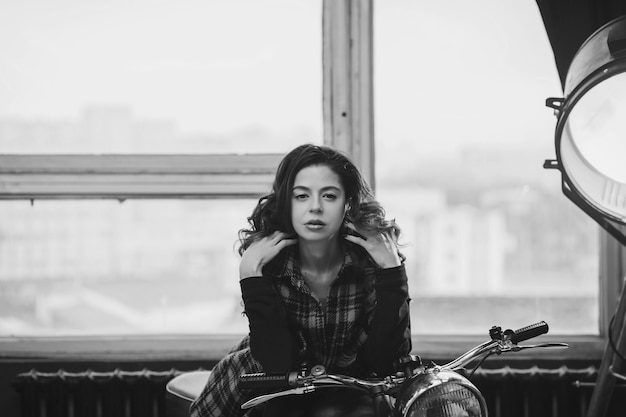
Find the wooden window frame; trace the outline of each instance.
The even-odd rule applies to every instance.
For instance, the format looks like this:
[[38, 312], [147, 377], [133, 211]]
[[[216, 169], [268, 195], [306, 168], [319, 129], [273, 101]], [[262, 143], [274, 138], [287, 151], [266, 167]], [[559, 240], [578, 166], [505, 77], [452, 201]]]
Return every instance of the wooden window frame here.
[[[0, 200], [83, 199], [181, 199], [258, 198], [269, 190], [278, 164], [283, 154], [125, 155], [20, 155], [0, 155]], [[324, 0], [322, 13], [323, 29], [323, 87], [324, 143], [340, 149], [352, 157], [370, 184], [374, 185], [374, 150], [372, 96], [372, 0]], [[34, 358], [47, 357], [57, 358], [104, 357], [108, 359], [199, 359], [215, 359], [224, 355], [240, 337], [234, 336], [162, 336], [152, 337], [38, 337], [0, 338], [0, 357]]]
[[[0, 199], [73, 199], [194, 198], [198, 199], [259, 197], [269, 189], [278, 162], [282, 154], [248, 154], [237, 155], [0, 155]], [[323, 92], [324, 142], [351, 155], [371, 185], [375, 184], [374, 161], [373, 84], [373, 0], [323, 0]], [[104, 358], [108, 360], [121, 359], [190, 359], [215, 360], [223, 356], [240, 338], [235, 336], [163, 336], [153, 337], [88, 337], [0, 338], [0, 356], [7, 358]], [[625, 271], [625, 250], [616, 245], [607, 234], [601, 232], [600, 269], [600, 336], [558, 337], [559, 341], [570, 342], [570, 349], [532, 353], [533, 357], [591, 359], [599, 359], [606, 343], [606, 327], [617, 301]], [[414, 350], [427, 357], [452, 357], [484, 340], [484, 337], [426, 336], [414, 340]], [[525, 359], [526, 355], [516, 355], [516, 359]], [[501, 321], [507, 321], [504, 313]]]

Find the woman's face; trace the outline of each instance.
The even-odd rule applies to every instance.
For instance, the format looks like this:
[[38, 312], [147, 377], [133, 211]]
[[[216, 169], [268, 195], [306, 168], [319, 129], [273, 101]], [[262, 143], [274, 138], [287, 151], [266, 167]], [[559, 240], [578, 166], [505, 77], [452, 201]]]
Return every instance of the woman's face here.
[[336, 236], [342, 225], [346, 208], [346, 197], [344, 188], [341, 184], [339, 176], [326, 165], [313, 165], [302, 169], [295, 177], [291, 198], [291, 220], [295, 231], [301, 239], [315, 241], [328, 240]]

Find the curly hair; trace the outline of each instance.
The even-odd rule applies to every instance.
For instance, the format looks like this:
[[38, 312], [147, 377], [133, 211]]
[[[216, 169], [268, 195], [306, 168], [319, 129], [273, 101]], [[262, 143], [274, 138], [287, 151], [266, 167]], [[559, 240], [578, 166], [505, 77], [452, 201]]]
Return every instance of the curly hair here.
[[381, 205], [374, 197], [371, 189], [349, 157], [331, 147], [305, 144], [297, 147], [287, 154], [279, 164], [273, 184], [271, 193], [260, 198], [251, 216], [247, 219], [250, 227], [239, 230], [238, 236], [240, 245], [238, 251], [240, 255], [254, 242], [273, 233], [278, 230], [287, 233], [295, 233], [291, 220], [291, 203], [292, 190], [296, 175], [304, 168], [316, 165], [328, 166], [331, 170], [337, 174], [345, 191], [348, 210], [346, 216], [358, 229], [370, 233], [377, 233], [388, 232], [397, 241], [400, 234], [400, 229], [394, 220], [385, 220], [386, 213]]

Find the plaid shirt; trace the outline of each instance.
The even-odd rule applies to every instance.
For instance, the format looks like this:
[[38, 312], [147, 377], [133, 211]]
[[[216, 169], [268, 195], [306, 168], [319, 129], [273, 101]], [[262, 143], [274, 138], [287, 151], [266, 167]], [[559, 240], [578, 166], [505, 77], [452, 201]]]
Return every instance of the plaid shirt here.
[[398, 357], [411, 351], [407, 281], [404, 266], [382, 270], [377, 268], [361, 250], [350, 245], [346, 252], [342, 268], [331, 285], [325, 307], [318, 301], [304, 281], [299, 266], [295, 246], [287, 248], [263, 270], [263, 278], [248, 278], [241, 281], [242, 293], [250, 325], [250, 333], [224, 358], [215, 366], [202, 393], [191, 406], [191, 417], [242, 416], [246, 413], [239, 408], [248, 396], [238, 388], [238, 376], [244, 373], [264, 372], [285, 372], [299, 369], [302, 363], [312, 366], [318, 364], [324, 365], [328, 372], [347, 374], [358, 376], [376, 372], [386, 375], [393, 372], [392, 362]]

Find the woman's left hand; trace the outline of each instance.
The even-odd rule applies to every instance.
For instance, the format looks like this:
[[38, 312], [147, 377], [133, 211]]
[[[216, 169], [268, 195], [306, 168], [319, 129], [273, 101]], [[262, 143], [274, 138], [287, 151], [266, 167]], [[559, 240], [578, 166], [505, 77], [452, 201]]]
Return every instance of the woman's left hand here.
[[345, 227], [364, 237], [354, 236], [356, 235], [348, 233], [344, 238], [349, 241], [359, 245], [365, 249], [380, 268], [385, 269], [400, 266], [401, 260], [398, 251], [397, 245], [393, 238], [388, 233], [372, 234], [366, 234], [358, 229], [350, 222], [346, 222]]

